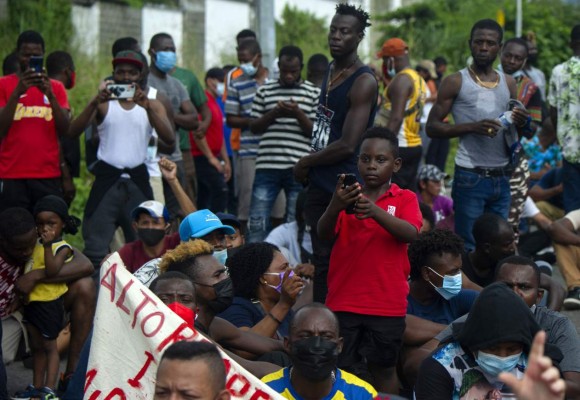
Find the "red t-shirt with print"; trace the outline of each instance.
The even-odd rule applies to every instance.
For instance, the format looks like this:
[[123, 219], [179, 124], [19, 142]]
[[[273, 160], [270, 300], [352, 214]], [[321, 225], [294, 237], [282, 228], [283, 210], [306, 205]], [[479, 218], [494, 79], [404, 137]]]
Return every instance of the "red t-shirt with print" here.
[[[0, 140], [0, 178], [7, 179], [32, 179], [55, 178], [61, 176], [60, 165], [58, 135], [56, 131], [52, 109], [47, 97], [36, 87], [30, 87], [20, 98], [14, 115], [12, 124], [6, 136]], [[17, 86], [20, 78], [15, 74], [0, 78], [0, 107], [5, 107], [11, 95]], [[61, 82], [50, 79], [52, 90], [60, 106], [69, 110], [69, 105], [66, 92]]]
[[[359, 220], [352, 214], [346, 214], [344, 209], [339, 215], [335, 229], [336, 239], [331, 253], [328, 276], [328, 292], [326, 304], [334, 312], [347, 312], [377, 316], [401, 317], [406, 315], [409, 286], [407, 281], [410, 271], [410, 265], [407, 254], [408, 244], [398, 240], [371, 218]], [[390, 189], [376, 201], [376, 205], [398, 218], [407, 221], [419, 231], [422, 225], [422, 217], [415, 192], [401, 189], [395, 184], [391, 184]]]

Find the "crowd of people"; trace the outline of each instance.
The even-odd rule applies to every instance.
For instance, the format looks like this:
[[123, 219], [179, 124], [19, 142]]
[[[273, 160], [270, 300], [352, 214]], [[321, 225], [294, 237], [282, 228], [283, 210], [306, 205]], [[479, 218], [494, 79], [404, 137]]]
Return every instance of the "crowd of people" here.
[[[148, 62], [137, 39], [124, 37], [112, 44], [112, 75], [103, 79], [84, 109], [72, 114], [67, 93], [75, 85], [75, 63], [66, 51], [47, 52], [40, 32], [22, 31], [12, 54], [5, 58], [0, 86], [0, 307], [3, 362], [0, 367], [0, 399], [8, 399], [5, 365], [28, 354], [32, 361], [32, 383], [13, 396], [19, 399], [82, 399], [89, 358], [101, 263], [116, 250], [128, 271], [209, 342], [176, 342], [164, 352], [158, 366], [153, 398], [229, 399], [224, 364], [218, 348], [287, 399], [370, 399], [384, 396], [422, 399], [513, 398], [541, 400], [580, 398], [580, 338], [572, 322], [557, 310], [580, 309], [580, 113], [575, 90], [580, 81], [580, 24], [571, 29], [572, 58], [555, 67], [548, 83], [536, 65], [538, 56], [534, 34], [504, 40], [502, 28], [491, 19], [476, 21], [469, 34], [470, 62], [452, 74], [444, 57], [417, 62], [404, 38], [388, 38], [376, 54], [383, 61], [380, 72], [360, 59], [357, 51], [371, 20], [363, 8], [340, 2], [330, 25], [327, 42], [332, 60], [319, 53], [306, 60], [300, 47], [289, 44], [280, 49], [274, 66], [264, 65], [258, 37], [248, 28], [237, 35], [235, 45], [239, 65], [208, 69], [202, 83], [191, 71], [178, 67], [174, 39], [164, 32], [151, 37]], [[86, 164], [94, 179], [81, 221], [68, 213], [80, 167], [80, 136], [85, 138]], [[446, 168], [450, 138], [459, 138], [449, 198]], [[85, 245], [81, 252], [65, 241], [64, 234], [76, 234], [80, 226]], [[551, 275], [556, 260], [568, 287], [564, 288]], [[60, 354], [67, 356], [66, 369], [59, 374]]]

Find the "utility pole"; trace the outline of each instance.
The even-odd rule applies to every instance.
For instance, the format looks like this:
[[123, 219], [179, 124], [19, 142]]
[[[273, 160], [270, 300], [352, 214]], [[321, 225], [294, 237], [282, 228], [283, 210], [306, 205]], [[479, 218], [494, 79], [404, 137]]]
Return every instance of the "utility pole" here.
[[522, 35], [523, 16], [522, 13], [522, 0], [516, 0], [516, 37], [521, 37]]
[[275, 23], [274, 0], [256, 0], [254, 2], [256, 9], [258, 32], [258, 38], [262, 51], [262, 62], [264, 66], [270, 69], [276, 56], [276, 42]]

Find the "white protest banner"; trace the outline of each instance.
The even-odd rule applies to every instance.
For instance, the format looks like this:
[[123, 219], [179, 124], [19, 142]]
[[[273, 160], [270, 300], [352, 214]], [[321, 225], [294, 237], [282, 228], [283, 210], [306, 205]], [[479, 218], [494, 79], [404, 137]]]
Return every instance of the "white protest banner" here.
[[[164, 350], [173, 343], [182, 340], [199, 341], [208, 340], [190, 327], [126, 270], [118, 254], [114, 253], [101, 266], [101, 285], [98, 300], [85, 387], [84, 400], [133, 399], [154, 399], [154, 391], [156, 370]], [[226, 385], [233, 398], [253, 400], [266, 399], [282, 399], [282, 397], [244, 369], [222, 352], [227, 374]]]

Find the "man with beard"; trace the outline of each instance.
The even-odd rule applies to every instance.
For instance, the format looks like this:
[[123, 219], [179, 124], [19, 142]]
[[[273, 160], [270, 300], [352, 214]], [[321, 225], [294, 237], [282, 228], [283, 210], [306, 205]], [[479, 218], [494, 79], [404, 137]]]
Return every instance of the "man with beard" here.
[[284, 339], [286, 349], [292, 361], [292, 367], [287, 367], [266, 376], [261, 380], [287, 399], [340, 399], [359, 400], [376, 398], [377, 393], [370, 384], [345, 371], [337, 368], [338, 355], [342, 349], [343, 341], [339, 334], [339, 325], [338, 320], [331, 310], [319, 303], [313, 303], [303, 307], [297, 311], [290, 325], [290, 336]]
[[[511, 162], [511, 147], [518, 139], [527, 123], [528, 115], [524, 109], [516, 107], [512, 110], [511, 118], [513, 122], [508, 128], [504, 127], [498, 118], [507, 110], [509, 99], [517, 99], [517, 87], [513, 78], [493, 69], [493, 64], [501, 47], [503, 32], [498, 23], [488, 18], [477, 22], [472, 28], [469, 42], [473, 59], [472, 65], [446, 78], [441, 84], [437, 100], [431, 111], [426, 127], [429, 137], [442, 138], [459, 137], [459, 146], [455, 159], [456, 166], [452, 192], [455, 209], [455, 230], [465, 241], [466, 248], [470, 250], [474, 248], [474, 240], [471, 232], [474, 220], [484, 212], [492, 212], [507, 218], [510, 204], [509, 179], [513, 169]], [[443, 121], [451, 111], [455, 124], [448, 124]]]
[[[297, 182], [309, 182], [305, 207], [307, 225], [314, 227], [328, 206], [335, 190], [337, 175], [345, 173], [352, 173], [359, 177], [357, 166], [357, 151], [362, 134], [371, 126], [374, 120], [378, 87], [373, 71], [358, 58], [357, 49], [365, 34], [365, 29], [370, 26], [368, 13], [352, 5], [341, 3], [336, 6], [336, 13], [331, 22], [328, 37], [328, 41], [333, 61], [330, 65], [321, 92], [316, 119], [312, 131], [311, 154], [301, 158], [295, 166], [294, 171]], [[332, 248], [332, 241], [320, 239], [313, 228], [311, 234], [314, 252], [313, 261], [315, 266], [314, 293], [314, 301], [324, 302], [327, 294], [327, 279], [329, 259]]]

